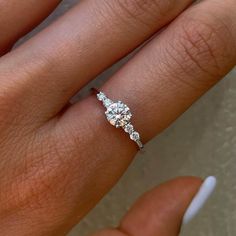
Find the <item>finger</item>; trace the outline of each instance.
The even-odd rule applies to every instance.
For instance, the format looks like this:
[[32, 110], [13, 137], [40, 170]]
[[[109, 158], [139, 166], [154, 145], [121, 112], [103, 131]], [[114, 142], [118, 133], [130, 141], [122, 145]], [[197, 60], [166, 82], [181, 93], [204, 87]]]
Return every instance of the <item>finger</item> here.
[[[182, 113], [200, 96], [205, 92], [226, 73], [228, 72], [235, 62], [235, 53], [233, 49], [235, 44], [235, 32], [234, 25], [226, 22], [234, 22], [235, 15], [233, 10], [235, 6], [234, 1], [204, 1], [186, 11], [186, 13], [170, 25], [169, 28], [148, 45], [143, 48], [137, 55], [102, 88], [113, 99], [121, 100], [128, 104], [133, 112], [133, 123], [145, 142], [164, 129]], [[104, 186], [103, 190], [95, 186], [91, 194], [94, 202], [114, 184], [133, 158], [137, 151], [136, 144], [120, 129], [116, 129], [109, 125], [104, 115], [104, 109], [93, 95], [73, 106], [56, 121], [55, 136], [58, 143], [65, 143], [69, 140], [71, 141], [69, 145], [70, 155], [77, 156], [78, 145], [82, 145], [85, 151], [81, 151], [78, 159], [80, 171], [78, 175], [86, 175], [88, 182], [92, 183], [96, 178], [98, 186]], [[91, 162], [93, 171], [90, 175], [85, 173], [86, 168], [91, 170]], [[226, 29], [221, 20], [228, 24]], [[66, 134], [66, 140], [62, 137], [61, 133]], [[96, 177], [99, 172], [99, 182]], [[70, 163], [71, 169], [75, 169]], [[80, 211], [85, 212], [85, 208]]]
[[[122, 100], [130, 106], [134, 114], [133, 121], [138, 130], [142, 134], [144, 141], [147, 141], [165, 128], [189, 107], [198, 98], [203, 94], [230, 70], [236, 64], [236, 25], [234, 24], [236, 16], [234, 12], [236, 5], [234, 1], [230, 0], [223, 2], [217, 0], [213, 1], [204, 1], [194, 6], [187, 10], [177, 19], [166, 30], [150, 43], [146, 46], [126, 65], [106, 83], [102, 90], [114, 100]], [[83, 117], [86, 121], [91, 114], [100, 104], [95, 102], [94, 98], [90, 98], [83, 102], [91, 106], [90, 114], [84, 114]], [[73, 109], [75, 114], [80, 107], [85, 105], [78, 104]], [[69, 109], [70, 119], [74, 122], [72, 111]], [[105, 118], [101, 111], [101, 117], [96, 118], [100, 120]]]
[[214, 1], [204, 1], [190, 8], [164, 32], [144, 49], [104, 86], [103, 90], [113, 98], [122, 99], [132, 107], [134, 111], [134, 122], [143, 135], [144, 141], [150, 139], [169, 125], [194, 102], [234, 67], [236, 62], [236, 25], [233, 23], [236, 19], [235, 11], [236, 7], [235, 1], [231, 0], [223, 2], [216, 0]]
[[16, 0], [2, 0], [0, 3], [1, 14], [0, 15], [0, 29], [1, 33], [0, 42], [0, 55], [2, 55], [10, 49], [17, 40], [32, 29], [38, 24], [56, 7], [60, 0], [39, 1], [35, 0], [18, 1]]
[[[179, 14], [192, 0], [170, 1], [159, 0], [137, 1], [126, 1], [88, 0], [82, 2], [46, 30], [9, 55], [1, 62], [0, 69], [10, 76], [12, 80], [22, 81], [19, 89], [18, 97], [27, 97], [26, 101], [20, 103], [29, 103], [31, 108], [33, 103], [38, 107], [37, 110], [49, 116], [55, 115], [82, 86], [110, 65], [125, 55], [140, 44]], [[1, 83], [9, 83], [8, 79], [1, 78]], [[37, 91], [38, 96], [35, 96], [35, 91]], [[25, 95], [19, 96], [19, 93]]]
[[144, 236], [142, 235], [149, 236], [159, 235], [164, 236], [175, 236], [179, 235], [180, 230], [183, 216], [186, 210], [202, 183], [201, 179], [193, 177], [182, 177], [169, 181], [150, 191], [144, 194], [134, 205], [121, 222], [120, 226], [116, 229], [107, 229], [95, 234], [94, 236]]

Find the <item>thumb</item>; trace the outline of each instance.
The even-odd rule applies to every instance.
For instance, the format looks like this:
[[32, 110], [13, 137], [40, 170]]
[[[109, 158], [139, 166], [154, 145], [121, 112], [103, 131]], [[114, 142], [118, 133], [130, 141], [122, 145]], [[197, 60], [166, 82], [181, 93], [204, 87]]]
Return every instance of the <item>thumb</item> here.
[[95, 236], [154, 236], [158, 235], [165, 236], [176, 236], [179, 234], [184, 214], [186, 210], [202, 184], [202, 180], [195, 177], [180, 177], [165, 183], [143, 195], [130, 210], [121, 222], [120, 226], [116, 229], [106, 229], [94, 235]]

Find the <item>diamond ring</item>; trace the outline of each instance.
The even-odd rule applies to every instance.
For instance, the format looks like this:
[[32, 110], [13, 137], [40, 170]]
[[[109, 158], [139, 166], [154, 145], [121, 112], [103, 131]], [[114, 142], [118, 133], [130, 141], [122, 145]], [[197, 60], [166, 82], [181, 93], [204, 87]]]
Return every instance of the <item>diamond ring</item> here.
[[140, 150], [144, 147], [142, 143], [140, 138], [140, 134], [135, 130], [133, 124], [132, 126], [131, 120], [132, 114], [129, 107], [127, 105], [120, 101], [113, 101], [107, 97], [104, 93], [97, 90], [97, 89], [93, 88], [92, 90], [94, 91], [96, 95], [98, 100], [102, 102], [104, 107], [106, 108], [105, 114], [107, 119], [110, 123], [112, 125], [116, 127], [117, 128], [122, 128], [125, 132], [129, 134], [131, 140], [133, 140], [138, 146]]

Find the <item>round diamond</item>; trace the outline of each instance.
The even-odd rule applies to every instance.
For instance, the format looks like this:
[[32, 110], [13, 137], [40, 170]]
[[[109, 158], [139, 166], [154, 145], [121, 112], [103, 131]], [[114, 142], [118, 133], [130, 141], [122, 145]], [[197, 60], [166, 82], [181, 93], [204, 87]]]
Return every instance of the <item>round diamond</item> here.
[[130, 134], [130, 138], [135, 141], [138, 141], [140, 138], [140, 136], [138, 132], [132, 132], [134, 133]]
[[97, 94], [97, 97], [99, 101], [104, 101], [106, 99], [106, 95], [104, 93], [100, 92], [101, 93]]
[[134, 130], [134, 128], [132, 124], [127, 124], [124, 129], [125, 131], [126, 132], [130, 134], [132, 134], [132, 133]]
[[108, 107], [113, 103], [112, 100], [111, 100], [107, 98], [107, 100], [106, 98], [103, 102], [105, 107]]
[[105, 113], [107, 117], [107, 119], [112, 125], [118, 127], [124, 127], [128, 122], [129, 124], [130, 118], [131, 120], [132, 115], [128, 106], [120, 101], [113, 103], [108, 107], [106, 112]]

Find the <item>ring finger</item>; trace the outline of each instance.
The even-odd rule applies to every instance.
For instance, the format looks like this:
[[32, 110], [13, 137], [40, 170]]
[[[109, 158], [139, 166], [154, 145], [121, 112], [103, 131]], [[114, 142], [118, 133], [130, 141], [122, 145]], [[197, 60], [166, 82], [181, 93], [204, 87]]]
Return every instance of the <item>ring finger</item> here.
[[[235, 45], [236, 41], [236, 34], [235, 19], [235, 2], [231, 0], [222, 2], [218, 0], [212, 1], [208, 0], [200, 3], [190, 8], [155, 39], [147, 45], [117, 73], [106, 83], [102, 89], [108, 96], [115, 100], [120, 100], [129, 105], [134, 115], [134, 123], [145, 143], [169, 125], [174, 120], [187, 109], [190, 105], [213, 85], [235, 65], [236, 59]], [[92, 194], [94, 202], [106, 191], [110, 188], [127, 167], [137, 150], [135, 145], [121, 129], [116, 129], [108, 124], [104, 116], [104, 109], [94, 96], [90, 97], [72, 106], [58, 121], [55, 131], [56, 137], [62, 137], [62, 132], [67, 134], [65, 142], [69, 136], [71, 141], [69, 150], [75, 150], [69, 153], [73, 156], [77, 155], [79, 143], [83, 146], [85, 151], [80, 151], [76, 171], [82, 175], [86, 175], [86, 180], [92, 184], [96, 177], [96, 186], [103, 186], [103, 189], [94, 187]], [[89, 189], [80, 188], [81, 194]], [[91, 170], [92, 167], [93, 172], [89, 174], [84, 170]], [[80, 210], [85, 214], [84, 208]], [[71, 167], [73, 171], [74, 162]]]
[[[236, 53], [235, 49], [236, 41], [236, 30], [234, 9], [236, 9], [236, 5], [234, 1], [230, 0], [223, 2], [216, 0], [214, 1], [204, 1], [191, 7], [179, 16], [170, 26], [147, 45], [117, 73], [106, 83], [102, 89], [109, 96], [113, 99], [122, 100], [132, 107], [134, 114], [134, 121], [137, 126], [143, 135], [144, 141], [148, 140], [165, 128], [182, 113], [198, 98], [203, 94], [235, 66], [236, 60]], [[94, 103], [93, 99], [89, 99], [83, 103]], [[76, 106], [71, 109], [76, 109]], [[78, 104], [79, 107], [83, 105]], [[100, 104], [93, 104], [96, 106]]]

